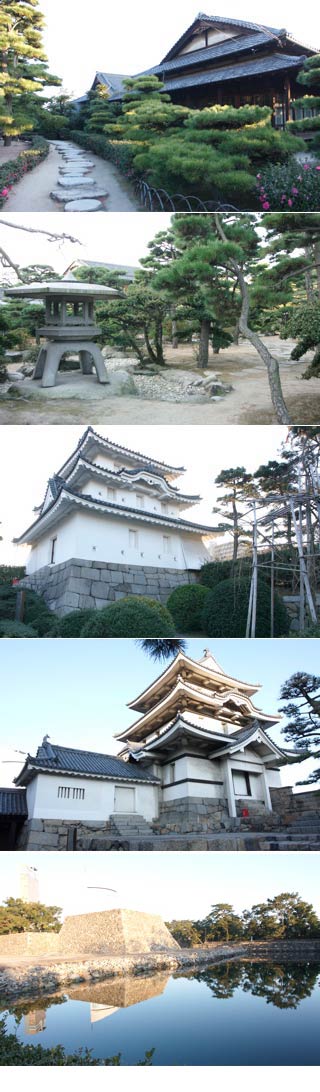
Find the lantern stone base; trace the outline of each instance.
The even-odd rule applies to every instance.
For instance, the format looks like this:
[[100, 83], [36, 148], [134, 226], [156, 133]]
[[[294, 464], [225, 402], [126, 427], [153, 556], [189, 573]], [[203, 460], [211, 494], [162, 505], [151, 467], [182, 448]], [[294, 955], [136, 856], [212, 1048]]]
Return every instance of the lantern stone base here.
[[144, 595], [156, 599], [165, 604], [170, 592], [179, 586], [195, 582], [197, 574], [190, 570], [170, 569], [150, 567], [141, 568], [137, 566], [79, 559], [74, 558], [60, 564], [47, 566], [24, 578], [20, 586], [32, 589], [44, 598], [49, 608], [61, 616], [74, 610], [86, 608], [101, 609], [111, 603], [127, 595]]
[[62, 359], [65, 354], [70, 353], [78, 356], [80, 364], [83, 374], [91, 374], [94, 366], [96, 370], [98, 382], [105, 384], [108, 383], [108, 379], [104, 360], [100, 349], [96, 344], [85, 339], [81, 340], [57, 341], [47, 341], [45, 345], [41, 348], [37, 360], [33, 377], [34, 381], [41, 379], [43, 387], [51, 387], [56, 385], [58, 370]]

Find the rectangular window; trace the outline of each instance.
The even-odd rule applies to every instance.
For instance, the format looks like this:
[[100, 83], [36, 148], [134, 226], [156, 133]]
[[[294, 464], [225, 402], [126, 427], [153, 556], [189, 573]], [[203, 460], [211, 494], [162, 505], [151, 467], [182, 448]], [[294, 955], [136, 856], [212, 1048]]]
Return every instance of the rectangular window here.
[[55, 562], [55, 553], [56, 547], [57, 537], [55, 537], [51, 540], [50, 557], [50, 564], [54, 564]]
[[167, 535], [163, 536], [163, 551], [165, 554], [169, 554], [172, 552], [171, 545], [171, 536]]
[[137, 500], [137, 506], [142, 510], [144, 509], [145, 503], [145, 499], [143, 495], [139, 495], [139, 493], [136, 498]]
[[72, 792], [73, 798], [74, 799], [79, 799], [84, 800], [85, 796], [85, 789], [83, 788], [75, 787]]
[[70, 787], [64, 786], [59, 786], [58, 789], [58, 798], [69, 799], [70, 797]]
[[129, 529], [129, 547], [132, 549], [138, 549], [138, 535], [137, 531]]
[[107, 498], [112, 502], [114, 502], [116, 499], [116, 492], [114, 488], [110, 487], [108, 487], [107, 490]]
[[171, 763], [169, 769], [169, 783], [172, 784], [174, 783], [175, 777], [175, 763]]
[[250, 780], [250, 774], [246, 771], [233, 771], [233, 783], [235, 796], [239, 796], [241, 797], [248, 796], [252, 796], [252, 790]]

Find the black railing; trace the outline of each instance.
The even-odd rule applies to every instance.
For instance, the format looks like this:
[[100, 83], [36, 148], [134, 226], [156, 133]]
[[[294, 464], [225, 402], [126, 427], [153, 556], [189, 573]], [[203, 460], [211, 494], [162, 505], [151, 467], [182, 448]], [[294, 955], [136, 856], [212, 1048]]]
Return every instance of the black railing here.
[[179, 193], [171, 195], [163, 188], [158, 189], [150, 186], [145, 180], [137, 180], [135, 186], [136, 193], [143, 208], [149, 211], [169, 211], [176, 212], [180, 211], [197, 212], [238, 212], [239, 210], [232, 204], [216, 201], [204, 201], [195, 195], [186, 195]]

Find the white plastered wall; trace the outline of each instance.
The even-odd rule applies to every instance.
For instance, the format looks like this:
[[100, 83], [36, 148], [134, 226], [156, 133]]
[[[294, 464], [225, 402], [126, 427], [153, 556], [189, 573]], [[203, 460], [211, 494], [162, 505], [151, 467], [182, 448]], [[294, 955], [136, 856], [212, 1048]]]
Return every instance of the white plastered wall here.
[[[186, 756], [173, 760], [162, 768], [163, 801], [167, 801], [179, 798], [192, 797], [220, 798], [225, 795], [224, 782], [221, 765], [219, 761], [214, 762], [206, 758]], [[174, 773], [173, 782], [171, 782], [171, 772], [174, 764]]]
[[[102, 822], [115, 813], [115, 790], [116, 786], [135, 788], [135, 814], [143, 815], [146, 820], [150, 821], [158, 816], [158, 786], [153, 785], [121, 782], [105, 781], [93, 778], [70, 777], [61, 775], [53, 775], [41, 773], [27, 787], [28, 818], [94, 821]], [[70, 797], [66, 798], [58, 796], [59, 785], [70, 789]], [[77, 788], [84, 789], [85, 795], [83, 800], [73, 798], [73, 790]]]
[[[136, 519], [128, 520], [118, 519], [109, 515], [105, 517], [87, 510], [70, 515], [45, 534], [32, 549], [27, 564], [27, 574], [31, 574], [50, 564], [52, 538], [56, 538], [55, 547], [55, 565], [76, 558], [92, 561], [99, 561], [145, 567], [152, 566], [171, 569], [198, 569], [209, 556], [199, 535], [184, 535], [174, 528], [164, 526], [154, 527]], [[130, 531], [137, 532], [134, 546]]]
[[164, 514], [171, 515], [175, 518], [179, 518], [181, 508], [177, 502], [164, 494], [160, 496], [153, 496], [150, 491], [143, 490], [142, 486], [129, 489], [125, 484], [108, 482], [108, 483], [92, 478], [86, 482], [82, 492], [101, 500], [124, 505], [135, 508], [139, 508], [141, 499], [145, 500], [143, 507], [146, 511], [153, 512], [160, 514], [163, 513], [163, 503], [167, 506]]

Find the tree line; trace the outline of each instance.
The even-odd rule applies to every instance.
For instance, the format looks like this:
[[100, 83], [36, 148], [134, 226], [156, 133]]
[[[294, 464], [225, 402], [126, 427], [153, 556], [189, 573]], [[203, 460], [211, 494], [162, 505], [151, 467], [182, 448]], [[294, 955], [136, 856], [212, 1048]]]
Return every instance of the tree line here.
[[260, 940], [287, 940], [320, 938], [320, 920], [312, 904], [305, 901], [296, 893], [284, 892], [263, 903], [257, 904], [239, 914], [235, 912], [233, 906], [228, 903], [217, 903], [212, 906], [207, 916], [201, 920], [174, 920], [166, 923], [169, 930], [181, 947], [190, 947], [219, 942], [228, 943], [239, 940], [247, 941]]

